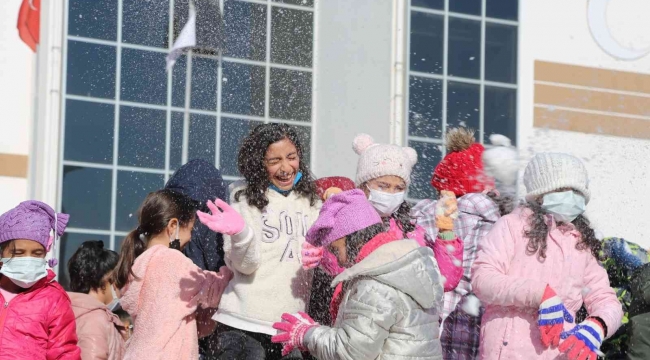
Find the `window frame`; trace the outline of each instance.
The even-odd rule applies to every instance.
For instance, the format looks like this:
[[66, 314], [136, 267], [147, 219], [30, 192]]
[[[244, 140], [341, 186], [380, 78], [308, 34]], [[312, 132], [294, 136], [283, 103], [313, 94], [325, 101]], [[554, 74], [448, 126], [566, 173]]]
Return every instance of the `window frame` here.
[[[440, 148], [441, 158], [445, 158], [446, 152], [444, 141], [447, 128], [448, 90], [449, 81], [479, 86], [479, 129], [475, 129], [478, 133], [481, 144], [484, 144], [485, 87], [490, 86], [515, 90], [516, 116], [514, 120], [517, 125], [515, 142], [518, 146], [521, 129], [520, 120], [521, 107], [519, 103], [521, 88], [521, 48], [520, 44], [521, 38], [521, 28], [520, 24], [522, 0], [518, 0], [518, 21], [487, 17], [487, 0], [481, 0], [481, 15], [472, 15], [449, 11], [450, 0], [444, 0], [444, 10], [413, 6], [411, 0], [406, 0], [407, 10], [405, 16], [406, 27], [409, 31], [405, 34], [404, 85], [403, 140], [408, 147], [411, 141], [436, 145]], [[437, 15], [443, 17], [443, 64], [442, 74], [433, 74], [411, 70], [411, 17], [413, 12]], [[442, 84], [441, 139], [409, 135], [410, 117], [410, 83], [411, 76], [427, 79], [439, 80]], [[481, 30], [480, 37], [480, 68], [479, 79], [474, 79], [448, 75], [449, 27], [449, 18], [479, 21]], [[512, 26], [516, 27], [517, 38], [515, 51], [517, 72], [514, 83], [508, 83], [485, 80], [486, 66], [486, 27], [487, 23]], [[408, 200], [412, 202], [422, 200], [408, 195]], [[485, 145], [488, 149], [491, 145]]]

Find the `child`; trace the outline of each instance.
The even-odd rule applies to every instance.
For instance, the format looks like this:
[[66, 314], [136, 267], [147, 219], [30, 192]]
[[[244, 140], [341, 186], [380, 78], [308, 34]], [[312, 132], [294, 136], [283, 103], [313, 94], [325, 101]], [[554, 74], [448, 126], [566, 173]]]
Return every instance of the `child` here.
[[[74, 315], [69, 298], [63, 288], [54, 279], [55, 273], [47, 268], [46, 254], [52, 249], [57, 237], [63, 235], [69, 219], [67, 214], [58, 214], [48, 205], [38, 201], [30, 200], [22, 203], [0, 216], [0, 250], [1, 254], [0, 281], [0, 301], [4, 304], [0, 311], [0, 355], [3, 360], [20, 359], [49, 359], [76, 360], [80, 358], [80, 350], [77, 344]], [[57, 259], [51, 259], [49, 265], [54, 266]], [[54, 236], [49, 235], [53, 229]]]
[[438, 310], [441, 304], [443, 288], [431, 248], [420, 246], [415, 240], [401, 240], [392, 233], [384, 232], [381, 219], [368, 202], [363, 191], [356, 189], [334, 195], [325, 203], [318, 219], [308, 234], [308, 240], [315, 245], [326, 247], [336, 255], [339, 265], [346, 268], [332, 283], [341, 294], [333, 304], [337, 316], [333, 327], [321, 326], [304, 313], [282, 315], [282, 321], [273, 325], [279, 332], [272, 340], [283, 344], [285, 353], [294, 349], [307, 349], [319, 360], [367, 360], [383, 358], [418, 359], [439, 359], [441, 350], [438, 338]]
[[271, 343], [271, 335], [277, 334], [272, 323], [285, 312], [292, 313], [307, 310], [313, 273], [301, 268], [300, 251], [307, 231], [316, 218], [321, 205], [305, 159], [301, 142], [295, 129], [289, 125], [272, 123], [256, 126], [242, 144], [238, 158], [239, 171], [244, 177], [247, 183], [234, 185], [231, 194], [231, 206], [217, 198], [216, 205], [210, 203], [211, 215], [199, 212], [199, 219], [214, 231], [224, 234], [224, 248], [226, 264], [234, 271], [234, 277], [228, 286], [215, 317], [219, 340], [218, 357], [225, 359], [261, 359], [272, 360], [281, 358], [281, 347]]
[[[455, 290], [444, 293], [444, 305], [441, 314], [441, 339], [444, 360], [462, 360], [474, 359], [478, 358], [481, 312], [480, 304], [472, 293], [471, 282], [471, 267], [476, 257], [477, 245], [485, 237], [499, 217], [510, 212], [514, 203], [518, 170], [518, 153], [510, 144], [510, 140], [500, 135], [492, 135], [490, 139], [495, 147], [485, 151], [482, 145], [475, 142], [474, 132], [463, 127], [447, 131], [446, 142], [448, 153], [435, 169], [431, 181], [433, 187], [439, 192], [447, 190], [453, 192], [458, 198], [459, 217], [455, 221], [455, 232], [463, 241], [464, 248], [462, 262], [463, 275]], [[426, 199], [419, 202], [412, 210], [412, 215], [432, 239], [436, 237], [439, 230], [435, 223], [435, 211], [438, 200]], [[496, 191], [492, 189], [496, 182]]]
[[123, 324], [112, 311], [119, 307], [119, 299], [112, 283], [110, 277], [118, 261], [118, 254], [113, 251], [105, 249], [102, 241], [85, 241], [77, 250], [70, 259], [68, 263], [68, 272], [70, 276], [70, 288], [72, 292], [68, 293], [72, 302], [72, 307], [75, 315], [77, 335], [79, 339], [78, 344], [81, 350], [81, 359], [110, 359], [121, 360], [124, 355], [124, 343], [126, 336], [126, 330]]
[[[498, 220], [486, 238], [480, 243], [477, 258], [472, 268], [472, 286], [477, 296], [486, 307], [481, 326], [481, 359], [533, 358], [538, 359], [554, 359], [564, 352], [570, 360], [585, 359], [594, 360], [603, 340], [615, 333], [621, 323], [622, 309], [610, 284], [605, 270], [598, 264], [597, 255], [601, 247], [588, 220], [583, 214], [590, 197], [587, 172], [581, 160], [567, 154], [544, 153], [535, 155], [524, 172], [524, 182], [527, 192], [526, 203]], [[569, 324], [584, 301], [590, 315], [586, 320], [571, 329]]]
[[[201, 159], [196, 159], [190, 161], [179, 168], [168, 181], [164, 188], [175, 191], [187, 196], [197, 204], [197, 208], [204, 211], [208, 211], [206, 205], [208, 201], [217, 198], [226, 200], [226, 186], [220, 172], [213, 164]], [[200, 269], [218, 272], [220, 267], [225, 265], [223, 253], [223, 239], [222, 234], [213, 232], [206, 226], [199, 221], [195, 221], [192, 231], [192, 239], [182, 252], [195, 263]], [[214, 356], [217, 346], [218, 334], [213, 332], [212, 334], [199, 340], [199, 352], [207, 358]], [[201, 309], [201, 313], [205, 316], [206, 323], [198, 325], [212, 326], [217, 325], [212, 322], [210, 312], [214, 313], [214, 309]]]
[[226, 267], [222, 267], [219, 273], [201, 270], [179, 251], [189, 243], [195, 217], [195, 205], [188, 197], [170, 190], [159, 190], [148, 195], [138, 211], [139, 227], [128, 234], [123, 242], [118, 264], [113, 276], [114, 283], [121, 292], [121, 305], [134, 319], [134, 331], [127, 345], [125, 359], [198, 359], [198, 349], [197, 306], [208, 308], [217, 306], [231, 274]]

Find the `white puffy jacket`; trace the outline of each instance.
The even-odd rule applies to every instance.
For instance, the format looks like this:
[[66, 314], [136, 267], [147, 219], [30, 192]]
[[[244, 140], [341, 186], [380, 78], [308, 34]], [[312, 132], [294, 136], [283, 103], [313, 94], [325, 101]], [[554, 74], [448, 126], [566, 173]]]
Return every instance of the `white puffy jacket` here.
[[333, 328], [322, 326], [313, 328], [306, 334], [304, 342], [313, 356], [321, 360], [362, 360], [383, 359], [417, 360], [441, 359], [441, 345], [439, 339], [439, 317], [438, 313], [442, 303], [443, 287], [438, 267], [431, 249], [427, 247], [420, 247], [415, 240], [399, 240], [382, 245], [360, 262], [337, 276], [333, 281], [332, 286], [345, 281], [344, 294], [335, 324]]

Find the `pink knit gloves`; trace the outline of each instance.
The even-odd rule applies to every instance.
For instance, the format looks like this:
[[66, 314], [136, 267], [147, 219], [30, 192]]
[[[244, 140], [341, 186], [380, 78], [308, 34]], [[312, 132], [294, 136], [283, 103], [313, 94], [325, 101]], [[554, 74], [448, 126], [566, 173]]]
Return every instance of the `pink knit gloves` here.
[[303, 269], [308, 270], [315, 268], [319, 266], [323, 255], [323, 247], [317, 247], [305, 241], [302, 246], [302, 261]]
[[200, 221], [214, 232], [230, 235], [234, 235], [239, 233], [244, 230], [246, 223], [240, 214], [221, 199], [217, 198], [214, 203], [208, 200], [207, 205], [210, 210], [211, 214], [208, 214], [197, 210], [197, 215]]
[[279, 330], [279, 333], [271, 338], [271, 341], [275, 343], [283, 343], [282, 355], [285, 356], [296, 348], [302, 351], [307, 351], [303, 342], [305, 336], [309, 329], [319, 326], [310, 316], [303, 312], [298, 312], [297, 314], [293, 314], [284, 313], [282, 316], [282, 322], [277, 322], [273, 324], [273, 328]]

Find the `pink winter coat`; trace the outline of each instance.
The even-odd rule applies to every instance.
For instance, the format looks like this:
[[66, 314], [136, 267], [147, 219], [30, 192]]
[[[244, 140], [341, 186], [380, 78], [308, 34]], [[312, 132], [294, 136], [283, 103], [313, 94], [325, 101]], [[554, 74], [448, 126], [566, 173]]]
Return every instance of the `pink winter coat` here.
[[124, 326], [117, 316], [108, 309], [106, 305], [93, 296], [82, 293], [69, 292], [68, 294], [72, 302], [72, 306], [75, 316], [78, 341], [78, 345], [81, 350], [81, 360], [121, 360], [124, 355], [124, 340], [125, 330]]
[[0, 309], [0, 360], [80, 360], [80, 350], [77, 345], [74, 314], [70, 304], [70, 300], [65, 291], [54, 279], [55, 274], [49, 269], [47, 277], [39, 281], [26, 291], [17, 295], [7, 304], [1, 294], [0, 299], [3, 305]]
[[[476, 294], [486, 308], [482, 321], [480, 344], [481, 359], [555, 359], [560, 353], [557, 348], [543, 349], [537, 324], [537, 313], [546, 285], [550, 285], [560, 297], [569, 311], [574, 316], [584, 302], [589, 315], [601, 318], [607, 326], [607, 336], [614, 334], [621, 324], [623, 314], [621, 305], [609, 283], [607, 274], [589, 250], [576, 250], [576, 244], [581, 235], [572, 226], [562, 230], [556, 227], [552, 217], [548, 216], [549, 233], [547, 237], [546, 259], [542, 262], [534, 255], [526, 255], [528, 240], [523, 233], [527, 229], [530, 210], [519, 207], [513, 213], [499, 219], [487, 236], [479, 245], [478, 255], [472, 269], [472, 285]], [[572, 328], [574, 324], [565, 324], [565, 330]]]
[[130, 314], [134, 321], [134, 331], [131, 338], [127, 341], [125, 359], [172, 360], [198, 359], [197, 307], [212, 308], [216, 307], [228, 282], [232, 277], [232, 273], [227, 267], [222, 267], [219, 273], [201, 270], [179, 251], [158, 244], [147, 250], [137, 258], [132, 268], [135, 278], [130, 278], [128, 284], [122, 289], [121, 306]]

